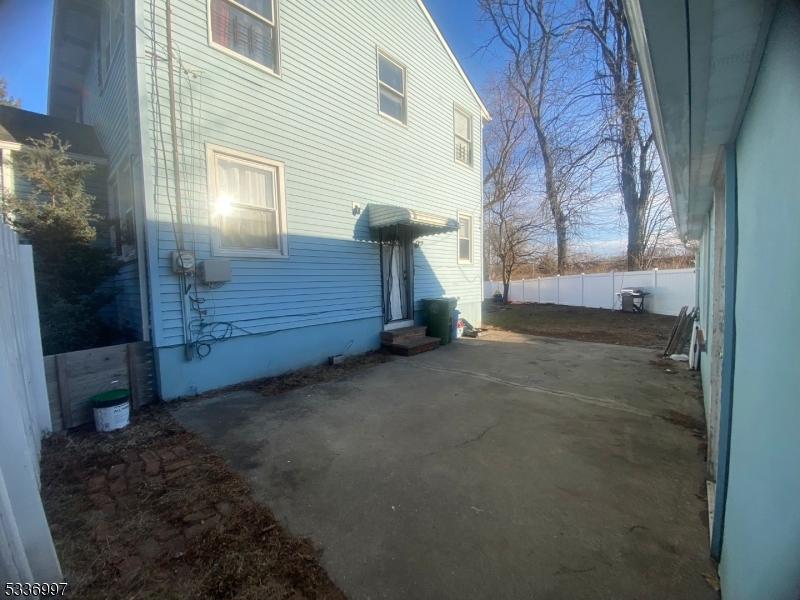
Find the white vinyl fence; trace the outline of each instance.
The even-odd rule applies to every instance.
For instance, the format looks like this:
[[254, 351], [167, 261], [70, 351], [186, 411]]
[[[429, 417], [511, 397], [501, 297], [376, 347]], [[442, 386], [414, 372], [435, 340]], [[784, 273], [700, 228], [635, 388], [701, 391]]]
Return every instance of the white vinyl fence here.
[[[511, 281], [509, 291], [509, 300], [516, 302], [545, 303], [612, 309], [620, 309], [619, 291], [624, 288], [638, 288], [650, 293], [645, 300], [645, 309], [649, 312], [668, 315], [677, 315], [683, 305], [695, 306], [696, 273], [694, 268], [683, 269], [598, 273], [545, 277], [532, 279]], [[497, 291], [503, 292], [502, 282], [485, 282], [484, 295], [488, 299]]]
[[15, 233], [0, 222], [0, 582], [62, 582], [61, 572], [40, 496], [39, 463], [42, 433], [52, 430], [40, 336], [31, 247], [19, 244]]

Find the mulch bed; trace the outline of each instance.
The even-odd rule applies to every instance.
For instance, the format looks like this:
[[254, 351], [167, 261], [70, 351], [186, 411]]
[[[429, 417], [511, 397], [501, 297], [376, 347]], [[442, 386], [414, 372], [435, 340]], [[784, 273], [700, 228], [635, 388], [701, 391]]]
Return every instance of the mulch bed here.
[[[345, 597], [322, 569], [317, 551], [309, 540], [291, 536], [276, 520], [268, 508], [253, 501], [248, 485], [199, 439], [178, 424], [163, 405], [150, 406], [133, 417], [130, 426], [122, 431], [100, 434], [88, 426], [48, 437], [42, 445], [42, 495], [64, 574], [69, 583], [67, 595], [76, 598], [174, 599], [195, 598], [268, 599], [301, 598], [339, 599]], [[336, 380], [352, 372], [392, 359], [379, 351], [349, 358], [337, 366], [322, 365], [232, 387], [250, 389], [269, 396], [314, 383]]]
[[484, 324], [502, 329], [526, 334], [613, 344], [661, 349], [665, 347], [675, 320], [673, 316], [650, 314], [627, 313], [619, 311], [549, 304], [498, 304], [488, 300], [484, 305]]
[[68, 596], [82, 599], [133, 598], [229, 598], [244, 599], [345, 598], [320, 565], [318, 553], [309, 541], [291, 536], [276, 520], [269, 509], [253, 501], [247, 484], [195, 436], [180, 427], [163, 406], [151, 406], [134, 417], [130, 426], [119, 432], [101, 434], [85, 429], [52, 436], [44, 441], [42, 464], [42, 491], [49, 522], [68, 585]]

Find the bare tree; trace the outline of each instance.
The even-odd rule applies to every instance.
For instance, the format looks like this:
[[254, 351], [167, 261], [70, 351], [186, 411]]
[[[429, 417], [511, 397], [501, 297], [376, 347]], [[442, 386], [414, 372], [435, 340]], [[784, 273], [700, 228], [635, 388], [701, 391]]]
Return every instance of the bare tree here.
[[495, 204], [513, 196], [523, 193], [530, 177], [530, 170], [532, 166], [533, 150], [529, 140], [530, 134], [526, 108], [516, 92], [510, 86], [506, 79], [494, 86], [490, 94], [490, 104], [492, 108], [493, 120], [487, 125], [484, 137], [484, 158], [485, 162], [484, 187], [484, 208], [488, 210]]
[[660, 172], [653, 135], [643, 98], [637, 58], [634, 49], [629, 25], [624, 12], [622, 0], [582, 0], [582, 17], [577, 24], [578, 28], [588, 33], [597, 46], [597, 83], [606, 119], [602, 141], [611, 148], [616, 164], [619, 189], [627, 219], [627, 269], [632, 270], [644, 269], [672, 223], [668, 203], [656, 182]]
[[559, 272], [565, 269], [568, 253], [568, 239], [580, 223], [580, 216], [587, 204], [588, 165], [596, 147], [584, 143], [587, 131], [578, 125], [579, 116], [575, 109], [577, 96], [572, 93], [571, 63], [568, 59], [571, 49], [567, 36], [572, 29], [567, 17], [568, 12], [560, 13], [560, 3], [553, 0], [480, 0], [480, 6], [494, 27], [496, 37], [511, 55], [508, 74], [510, 84], [520, 97], [527, 111], [541, 166], [545, 197], [554, 228]]
[[484, 135], [484, 156], [486, 164], [486, 172], [484, 178], [484, 201], [486, 242], [485, 246], [489, 255], [487, 264], [496, 264], [500, 267], [503, 283], [503, 298], [507, 303], [510, 281], [515, 267], [537, 255], [537, 239], [544, 231], [542, 212], [533, 202], [528, 185], [534, 156], [529, 130], [530, 122], [524, 102], [505, 80], [495, 87], [491, 94], [492, 112], [494, 116]]

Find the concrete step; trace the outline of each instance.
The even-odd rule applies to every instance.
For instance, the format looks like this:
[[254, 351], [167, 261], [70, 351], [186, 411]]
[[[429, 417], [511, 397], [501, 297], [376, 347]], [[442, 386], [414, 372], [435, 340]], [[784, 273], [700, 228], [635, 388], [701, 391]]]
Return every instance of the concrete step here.
[[384, 343], [383, 347], [388, 349], [391, 353], [403, 356], [411, 356], [435, 349], [440, 346], [440, 338], [438, 338], [423, 336], [425, 337], [407, 339], [403, 341], [392, 343]]
[[381, 332], [381, 342], [388, 344], [397, 343], [413, 339], [425, 337], [426, 333], [426, 326], [412, 326]]

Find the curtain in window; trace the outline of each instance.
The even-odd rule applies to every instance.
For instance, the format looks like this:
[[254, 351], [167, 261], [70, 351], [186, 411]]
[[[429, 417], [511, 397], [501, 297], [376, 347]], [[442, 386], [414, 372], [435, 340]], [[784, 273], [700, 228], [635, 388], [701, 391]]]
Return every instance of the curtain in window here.
[[[211, 7], [211, 14], [212, 36], [213, 41], [270, 68], [275, 70], [274, 27], [265, 21], [245, 11], [226, 0], [212, 0]], [[272, 11], [270, 2], [263, 0], [252, 0], [241, 3], [257, 13], [271, 19]]]
[[212, 38], [215, 42], [220, 44], [226, 47], [230, 47], [230, 43], [231, 13], [231, 6], [226, 2], [219, 0], [213, 0], [211, 4]]
[[224, 197], [229, 204], [221, 223], [221, 243], [224, 248], [236, 248], [278, 249], [277, 213], [274, 192], [274, 173], [268, 170], [254, 168], [221, 159], [218, 163], [218, 187], [220, 196]]

